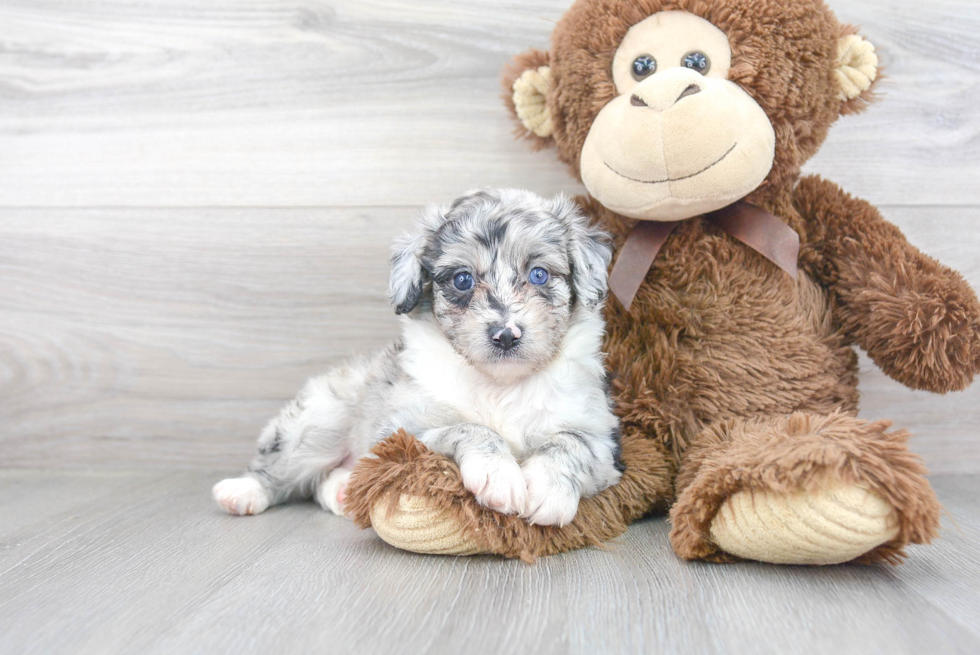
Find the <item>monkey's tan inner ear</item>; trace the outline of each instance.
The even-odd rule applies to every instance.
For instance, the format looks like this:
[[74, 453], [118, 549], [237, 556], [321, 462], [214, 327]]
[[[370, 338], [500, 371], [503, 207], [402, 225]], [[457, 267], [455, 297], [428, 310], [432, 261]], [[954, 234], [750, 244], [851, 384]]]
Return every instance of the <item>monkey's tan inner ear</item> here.
[[544, 138], [550, 137], [553, 133], [554, 128], [552, 118], [547, 105], [547, 96], [551, 88], [550, 69], [547, 65], [538, 68], [526, 70], [513, 84], [513, 100], [518, 117], [526, 129], [537, 136]]
[[856, 34], [852, 34], [839, 38], [837, 45], [837, 64], [834, 74], [838, 87], [838, 98], [843, 101], [853, 100], [869, 89], [876, 78], [878, 73], [878, 59], [873, 44]]

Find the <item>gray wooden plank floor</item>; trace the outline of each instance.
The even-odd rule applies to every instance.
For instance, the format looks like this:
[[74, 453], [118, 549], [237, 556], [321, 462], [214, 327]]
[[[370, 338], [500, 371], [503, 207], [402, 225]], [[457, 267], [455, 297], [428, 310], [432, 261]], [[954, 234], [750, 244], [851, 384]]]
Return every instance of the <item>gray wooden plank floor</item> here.
[[718, 565], [679, 562], [669, 548], [664, 518], [641, 520], [607, 550], [591, 549], [544, 559], [533, 565], [487, 557], [445, 558], [419, 556], [390, 549], [373, 534], [306, 503], [284, 506], [257, 517], [228, 517], [213, 506], [207, 490], [222, 474], [203, 471], [117, 472], [6, 470], [0, 472], [0, 637], [2, 653], [258, 653], [262, 652], [403, 653], [772, 653], [977, 653], [980, 649], [980, 509], [974, 499], [980, 491], [980, 476], [938, 476], [932, 480], [949, 513], [941, 539], [932, 546], [913, 548], [905, 566], [801, 568], [752, 564]]

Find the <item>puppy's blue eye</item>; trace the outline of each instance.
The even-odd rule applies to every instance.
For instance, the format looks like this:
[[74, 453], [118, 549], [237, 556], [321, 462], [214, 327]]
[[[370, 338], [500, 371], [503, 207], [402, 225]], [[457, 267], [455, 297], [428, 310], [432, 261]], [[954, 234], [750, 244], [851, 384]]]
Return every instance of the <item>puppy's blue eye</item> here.
[[529, 281], [535, 285], [543, 285], [548, 281], [549, 275], [547, 271], [541, 267], [537, 267], [532, 269], [529, 275]]
[[465, 271], [457, 273], [454, 277], [454, 285], [457, 290], [462, 291], [469, 291], [474, 285], [474, 280], [471, 273]]

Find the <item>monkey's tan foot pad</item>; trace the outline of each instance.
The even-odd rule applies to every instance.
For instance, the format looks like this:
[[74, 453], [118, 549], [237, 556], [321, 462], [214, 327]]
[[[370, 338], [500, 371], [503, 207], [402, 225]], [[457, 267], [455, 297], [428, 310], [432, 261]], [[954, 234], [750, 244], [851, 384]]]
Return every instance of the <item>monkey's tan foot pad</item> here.
[[724, 551], [742, 558], [777, 564], [821, 565], [848, 562], [895, 538], [900, 530], [898, 515], [894, 508], [877, 494], [858, 485], [833, 480], [813, 490], [781, 494], [770, 490], [745, 490], [735, 493], [724, 502], [711, 524], [710, 535], [713, 542]]
[[459, 521], [446, 510], [439, 507], [427, 497], [402, 494], [393, 510], [389, 512], [387, 499], [377, 503], [372, 507], [370, 514], [371, 525], [382, 540], [399, 549], [422, 554], [455, 555], [476, 555], [489, 553], [467, 535]]

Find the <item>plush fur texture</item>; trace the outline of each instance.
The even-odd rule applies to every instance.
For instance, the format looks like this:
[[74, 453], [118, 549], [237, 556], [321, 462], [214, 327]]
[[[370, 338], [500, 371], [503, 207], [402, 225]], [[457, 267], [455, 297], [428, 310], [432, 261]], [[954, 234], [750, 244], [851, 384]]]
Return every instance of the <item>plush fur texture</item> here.
[[[681, 223], [665, 244], [628, 312], [616, 302], [608, 303], [606, 346], [623, 433], [624, 480], [584, 503], [574, 523], [562, 530], [545, 530], [486, 514], [455, 486], [453, 469], [403, 438], [391, 441], [356, 472], [352, 484], [362, 508], [391, 488], [427, 497], [432, 505], [448, 509], [491, 552], [527, 558], [609, 539], [642, 514], [671, 505], [671, 542], [678, 555], [687, 559], [730, 560], [710, 540], [710, 523], [725, 499], [739, 491], [804, 492], [831, 479], [870, 488], [894, 507], [901, 527], [894, 539], [858, 557], [859, 562], [899, 562], [908, 543], [926, 543], [937, 534], [940, 509], [920, 461], [906, 449], [906, 433], [858, 419], [856, 346], [863, 348], [888, 375], [910, 387], [941, 393], [965, 388], [980, 370], [980, 302], [960, 275], [918, 251], [868, 203], [851, 197], [833, 183], [814, 177], [800, 178], [800, 168], [819, 148], [838, 116], [861, 110], [872, 97], [873, 88], [843, 102], [834, 81], [838, 38], [857, 31], [839, 23], [821, 0], [578, 0], [555, 27], [550, 52], [531, 51], [517, 57], [504, 76], [505, 95], [524, 68], [550, 64], [553, 135], [547, 139], [526, 134], [536, 147], [553, 146], [576, 178], [582, 146], [597, 114], [617, 93], [609, 69], [619, 41], [631, 26], [660, 10], [689, 10], [727, 33], [733, 53], [730, 75], [765, 110], [776, 134], [775, 163], [766, 181], [745, 199], [779, 216], [801, 236], [798, 281], [699, 216]], [[612, 212], [593, 199], [581, 198], [581, 207], [621, 245], [636, 222]]]

